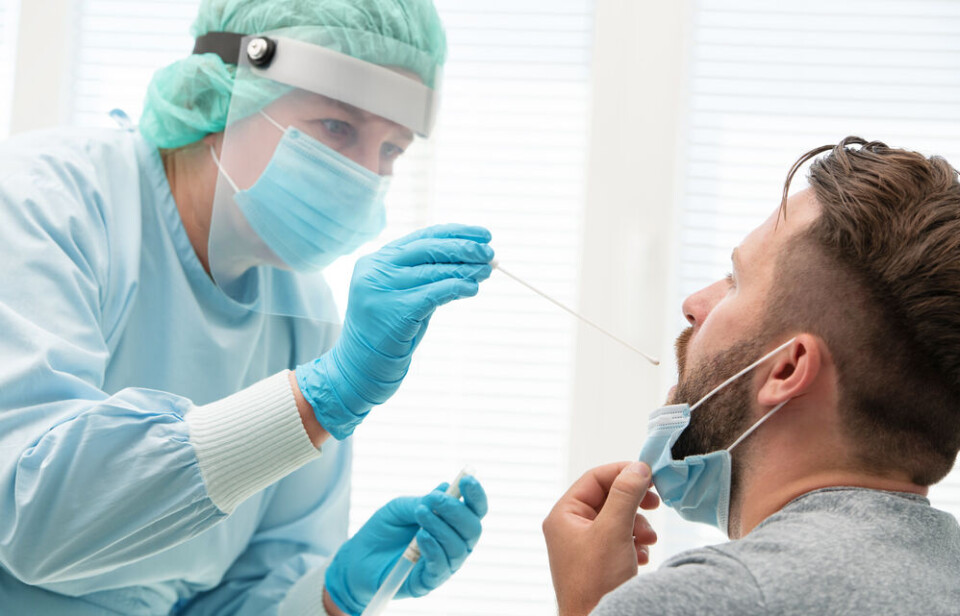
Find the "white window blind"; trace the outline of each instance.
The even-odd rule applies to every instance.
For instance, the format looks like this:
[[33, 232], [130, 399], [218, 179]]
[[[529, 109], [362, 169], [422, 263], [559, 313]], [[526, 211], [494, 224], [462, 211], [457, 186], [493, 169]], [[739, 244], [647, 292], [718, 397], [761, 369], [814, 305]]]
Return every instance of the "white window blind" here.
[[145, 3], [122, 0], [78, 0], [76, 48], [69, 90], [72, 123], [84, 126], [116, 126], [107, 113], [116, 108], [125, 110], [135, 122], [141, 113], [148, 83], [156, 70], [190, 53], [194, 45], [189, 30], [200, 3], [196, 0], [161, 0]]
[[[465, 462], [472, 465], [489, 493], [490, 509], [482, 541], [461, 572], [437, 592], [422, 600], [394, 602], [389, 614], [547, 614], [555, 609], [540, 523], [568, 484], [565, 478], [575, 326], [565, 314], [495, 273], [477, 298], [441, 309], [435, 317], [399, 395], [373, 413], [357, 431], [351, 533], [376, 509], [395, 496], [423, 493], [452, 478]], [[391, 228], [400, 233], [437, 221], [465, 222], [490, 226], [501, 261], [570, 305], [577, 303], [576, 279], [588, 138], [593, 0], [436, 0], [449, 34], [450, 56], [445, 71], [439, 124], [433, 141], [401, 160], [387, 203]], [[107, 111], [120, 106], [136, 120], [152, 71], [191, 51], [188, 29], [196, 11], [197, 1], [167, 0], [135, 5], [119, 0], [82, 0], [74, 76], [74, 122], [87, 125], [110, 125]], [[345, 293], [349, 272], [332, 271], [331, 283]]]
[[9, 128], [13, 89], [13, 81], [17, 54], [16, 50], [19, 10], [19, 0], [0, 0], [0, 139], [5, 138], [9, 133]]
[[[567, 315], [495, 272], [477, 298], [444, 308], [435, 315], [409, 375], [396, 398], [374, 412], [357, 432], [353, 528], [393, 495], [420, 492], [453, 477], [463, 463], [473, 464], [491, 499], [482, 541], [463, 569], [450, 583], [422, 601], [393, 603], [390, 614], [547, 615], [555, 610], [540, 523], [567, 485], [565, 461], [571, 400], [575, 325]], [[534, 281], [572, 306], [577, 302], [576, 278], [588, 137], [592, 16], [592, 0], [437, 0], [437, 4], [446, 25], [450, 49], [438, 129], [427, 161], [418, 173], [398, 173], [390, 216], [405, 215], [411, 227], [434, 221], [460, 221], [488, 225], [503, 266]]]
[[[692, 58], [678, 267], [680, 300], [729, 271], [729, 250], [778, 206], [786, 171], [799, 155], [816, 146], [833, 143], [850, 134], [945, 157], [960, 166], [960, 123], [956, 122], [960, 101], [960, 3], [947, 0], [811, 0], [802, 4], [746, 0], [698, 0], [694, 13]], [[960, 473], [956, 473], [930, 491], [933, 504], [960, 517]], [[722, 538], [714, 533], [689, 536], [690, 526], [685, 524], [686, 538], [678, 525], [668, 533], [670, 551]], [[678, 313], [677, 328], [684, 326]]]

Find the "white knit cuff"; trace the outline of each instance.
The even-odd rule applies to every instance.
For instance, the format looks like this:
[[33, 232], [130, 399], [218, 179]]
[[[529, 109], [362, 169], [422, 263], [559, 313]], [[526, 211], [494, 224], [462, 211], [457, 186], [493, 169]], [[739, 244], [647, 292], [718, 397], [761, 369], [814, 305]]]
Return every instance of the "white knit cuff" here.
[[324, 582], [326, 567], [310, 570], [293, 585], [279, 607], [278, 616], [328, 616], [323, 601]]
[[229, 514], [243, 501], [319, 456], [322, 452], [313, 446], [304, 428], [289, 381], [289, 371], [283, 371], [224, 399], [202, 406], [191, 407], [185, 418], [209, 497], [218, 508]]

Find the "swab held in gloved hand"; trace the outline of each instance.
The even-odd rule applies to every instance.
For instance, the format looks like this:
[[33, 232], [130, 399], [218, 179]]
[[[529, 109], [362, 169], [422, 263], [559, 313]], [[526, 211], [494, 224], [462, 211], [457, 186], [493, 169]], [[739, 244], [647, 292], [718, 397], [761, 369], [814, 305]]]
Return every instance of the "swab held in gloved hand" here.
[[492, 268], [498, 270], [503, 274], [542, 297], [586, 324], [632, 351], [642, 356], [654, 365], [659, 365], [659, 359], [653, 357], [641, 351], [632, 345], [608, 331], [599, 325], [589, 320], [560, 302], [507, 271], [506, 271], [495, 258], [490, 264]]
[[[375, 616], [379, 615], [400, 589], [421, 556], [420, 550], [415, 537], [408, 546], [372, 599], [360, 616]], [[475, 475], [469, 466], [460, 471], [460, 472], [444, 493], [458, 500], [461, 496], [459, 482], [466, 476]]]

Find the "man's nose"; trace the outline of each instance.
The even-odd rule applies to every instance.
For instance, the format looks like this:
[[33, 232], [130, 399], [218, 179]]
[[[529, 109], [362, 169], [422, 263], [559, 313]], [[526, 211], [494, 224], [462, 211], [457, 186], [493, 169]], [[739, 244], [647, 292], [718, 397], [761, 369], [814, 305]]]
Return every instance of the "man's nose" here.
[[707, 287], [700, 290], [686, 298], [682, 305], [683, 314], [689, 324], [695, 328], [702, 324], [715, 306], [725, 294], [727, 289], [727, 282], [720, 280]]

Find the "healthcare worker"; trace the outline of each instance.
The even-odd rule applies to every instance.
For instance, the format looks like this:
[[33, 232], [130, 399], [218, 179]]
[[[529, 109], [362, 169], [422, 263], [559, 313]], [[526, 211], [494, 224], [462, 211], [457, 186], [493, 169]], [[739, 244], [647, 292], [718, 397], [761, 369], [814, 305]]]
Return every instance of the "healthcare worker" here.
[[392, 500], [347, 541], [351, 433], [369, 411], [396, 392], [437, 306], [474, 294], [490, 272], [490, 235], [485, 229], [454, 224], [421, 230], [357, 261], [341, 332], [321, 268], [378, 235], [384, 224], [383, 199], [394, 161], [416, 137], [430, 135], [446, 38], [430, 0], [203, 0], [194, 29], [195, 53], [155, 74], [138, 131], [128, 125], [115, 130], [58, 130], [15, 137], [0, 147], [0, 576], [0, 610], [5, 614], [271, 614], [360, 613], [396, 559], [415, 535], [423, 555], [399, 596], [420, 596], [436, 588], [459, 568], [478, 540], [487, 506], [483, 488], [471, 477], [461, 481], [463, 502], [443, 495], [444, 484], [423, 496]]

